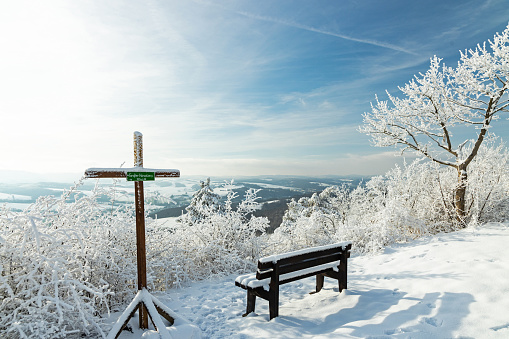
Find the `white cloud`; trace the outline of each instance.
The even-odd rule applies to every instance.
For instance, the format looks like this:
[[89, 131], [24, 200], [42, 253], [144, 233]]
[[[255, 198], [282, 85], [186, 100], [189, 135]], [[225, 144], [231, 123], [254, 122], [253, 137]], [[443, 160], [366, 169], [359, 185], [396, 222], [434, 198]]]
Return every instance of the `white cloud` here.
[[[185, 158], [173, 159], [172, 162], [181, 171], [182, 175], [225, 176], [278, 175], [298, 175], [311, 176], [334, 175], [361, 175], [365, 176], [385, 174], [389, 169], [394, 168], [395, 164], [402, 164], [405, 158], [397, 156], [395, 152], [381, 152], [365, 155], [349, 154], [341, 157], [325, 159], [323, 158], [315, 159], [307, 158], [300, 160], [283, 158], [279, 159], [242, 158], [236, 159], [225, 159], [217, 158], [213, 159], [197, 158]], [[407, 162], [415, 158], [409, 155]]]

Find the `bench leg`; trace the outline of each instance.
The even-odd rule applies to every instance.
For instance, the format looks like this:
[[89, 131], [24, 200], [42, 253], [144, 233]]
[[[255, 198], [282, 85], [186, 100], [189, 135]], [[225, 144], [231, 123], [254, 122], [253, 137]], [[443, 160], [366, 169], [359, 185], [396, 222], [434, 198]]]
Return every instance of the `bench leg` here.
[[271, 279], [269, 285], [269, 291], [268, 296], [269, 306], [270, 320], [278, 316], [279, 314], [278, 310], [279, 304], [279, 265], [275, 265], [271, 274]]
[[271, 291], [274, 293], [270, 293], [269, 298], [269, 306], [270, 320], [276, 317], [278, 317], [279, 295], [279, 291], [278, 287], [275, 291]]
[[319, 274], [317, 275], [316, 276], [316, 290], [314, 292], [310, 292], [310, 294], [318, 293], [323, 288], [324, 282], [324, 275], [320, 274]]
[[340, 265], [338, 266], [339, 280], [338, 278], [339, 288], [339, 292], [341, 293], [343, 289], [347, 289], [347, 257], [345, 253], [342, 254], [340, 261]]
[[256, 296], [252, 291], [248, 290], [247, 293], [247, 305], [246, 312], [247, 313], [243, 314], [243, 317], [247, 316], [249, 313], [254, 312], [255, 308], [256, 298]]

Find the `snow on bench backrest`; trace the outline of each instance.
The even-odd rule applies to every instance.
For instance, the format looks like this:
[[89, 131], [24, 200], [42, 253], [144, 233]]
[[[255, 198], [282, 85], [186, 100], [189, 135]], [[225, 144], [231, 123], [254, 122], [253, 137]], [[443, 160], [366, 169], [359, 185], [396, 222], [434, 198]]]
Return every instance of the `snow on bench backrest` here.
[[259, 263], [263, 264], [266, 263], [276, 263], [281, 261], [284, 259], [296, 257], [301, 255], [310, 254], [331, 249], [335, 249], [341, 247], [344, 249], [349, 245], [351, 245], [351, 241], [346, 241], [344, 242], [338, 243], [316, 247], [308, 248], [290, 252], [264, 257], [259, 259]]
[[318, 266], [323, 268], [325, 263], [329, 268], [340, 264], [341, 252], [345, 251], [351, 246], [351, 242], [343, 242], [329, 245], [311, 248], [261, 258], [258, 263], [258, 270], [256, 274], [256, 279], [265, 279], [271, 276], [272, 271], [277, 264], [278, 275], [286, 275], [286, 274], [299, 271], [300, 272], [293, 275], [297, 276], [302, 275], [315, 270]]

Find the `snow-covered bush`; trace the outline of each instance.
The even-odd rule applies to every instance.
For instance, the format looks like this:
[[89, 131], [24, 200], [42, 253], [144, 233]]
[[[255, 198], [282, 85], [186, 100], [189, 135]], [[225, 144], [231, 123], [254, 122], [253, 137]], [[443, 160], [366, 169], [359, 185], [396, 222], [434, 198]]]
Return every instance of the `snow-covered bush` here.
[[345, 215], [349, 210], [349, 198], [350, 192], [346, 186], [330, 186], [319, 193], [315, 193], [310, 197], [303, 197], [296, 201], [293, 198], [288, 204], [288, 208], [283, 217], [281, 225], [277, 228], [273, 237], [278, 248], [277, 251], [288, 251], [299, 248], [318, 246], [329, 243], [339, 224], [344, 221]]
[[[169, 228], [168, 232], [172, 235], [169, 241], [168, 252], [174, 258], [169, 268], [172, 275], [176, 277], [174, 283], [178, 284], [185, 280], [194, 280], [204, 276], [236, 272], [253, 268], [255, 262], [261, 255], [265, 229], [269, 226], [267, 218], [255, 217], [251, 215], [257, 205], [257, 190], [251, 189], [247, 191], [243, 200], [235, 209], [232, 204], [236, 194], [233, 190], [233, 182], [223, 185], [227, 192], [226, 199], [222, 203], [216, 195], [213, 205], [203, 202], [209, 202], [209, 199], [203, 199], [204, 196], [212, 196], [208, 181], [194, 196], [191, 203], [192, 209], [186, 209], [192, 216], [185, 214], [180, 218], [181, 222]], [[210, 193], [200, 195], [205, 191]]]
[[132, 222], [126, 219], [127, 213], [114, 210], [107, 214], [102, 212], [96, 200], [97, 196], [103, 193], [97, 189], [91, 197], [83, 196], [72, 203], [67, 202], [71, 192], [65, 192], [61, 198], [41, 197], [24, 212], [12, 213], [5, 209], [1, 212], [0, 225], [0, 317], [0, 331], [7, 333], [9, 338], [59, 338], [86, 335], [102, 335], [104, 330], [99, 315], [109, 311], [110, 306], [123, 301], [123, 293], [129, 293], [129, 286], [133, 286], [132, 264], [123, 259], [125, 249], [117, 244], [132, 243], [128, 232], [118, 232]]
[[[137, 291], [136, 244], [136, 226], [134, 204], [113, 204], [122, 192], [113, 187], [103, 188], [97, 185], [90, 195], [77, 194], [76, 190], [81, 182], [60, 197], [42, 197], [23, 212], [13, 212], [3, 208], [0, 212], [0, 338], [5, 333], [8, 338], [44, 338], [101, 337], [109, 330], [100, 317], [111, 310], [122, 310], [132, 299]], [[249, 213], [256, 207], [256, 191], [248, 191], [244, 200], [236, 209], [232, 208], [232, 199], [236, 196], [230, 186], [226, 201], [217, 209], [207, 209], [201, 220], [191, 224], [178, 224], [174, 227], [163, 227], [152, 219], [146, 218], [147, 280], [149, 289], [163, 290], [191, 280], [205, 279], [213, 275], [235, 272], [253, 266], [260, 253], [259, 237], [268, 225], [267, 219], [250, 217]], [[99, 200], [105, 196], [110, 197], [112, 203], [100, 205]]]
[[[452, 197], [457, 180], [457, 172], [450, 168], [440, 166], [424, 159], [418, 159], [401, 167], [397, 166], [382, 176], [376, 176], [352, 190], [345, 186], [339, 187], [329, 187], [322, 192], [311, 197], [291, 201], [280, 228], [276, 229], [272, 242], [276, 251], [281, 252], [339, 241], [350, 240], [354, 242], [354, 251], [364, 253], [377, 251], [392, 243], [406, 241], [425, 235], [451, 231], [463, 227], [463, 223], [457, 220]], [[494, 137], [480, 147], [478, 155], [469, 168], [465, 221], [470, 224], [483, 223], [490, 221], [502, 221], [509, 217], [509, 152], [504, 143], [497, 144]], [[464, 148], [468, 152], [469, 144]]]
[[503, 221], [509, 219], [509, 151], [504, 143], [497, 144], [497, 139], [493, 137], [481, 151], [479, 157], [472, 162], [470, 171], [469, 186], [467, 192], [467, 203], [470, 223], [484, 223], [492, 221]]

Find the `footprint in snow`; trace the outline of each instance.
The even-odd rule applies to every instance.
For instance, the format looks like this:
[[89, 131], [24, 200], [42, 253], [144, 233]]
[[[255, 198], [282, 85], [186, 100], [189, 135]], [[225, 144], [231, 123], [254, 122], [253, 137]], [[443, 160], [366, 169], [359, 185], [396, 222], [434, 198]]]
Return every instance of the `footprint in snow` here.
[[442, 326], [443, 322], [442, 320], [432, 317], [428, 318], [423, 318], [424, 322], [430, 325], [435, 327], [439, 327]]
[[384, 333], [386, 335], [391, 335], [400, 334], [404, 333], [413, 332], [411, 329], [407, 328], [395, 328], [397, 329], [385, 330]]
[[491, 330], [496, 331], [502, 330], [505, 329], [509, 329], [509, 323], [504, 325], [498, 326], [497, 326], [490, 328]]

